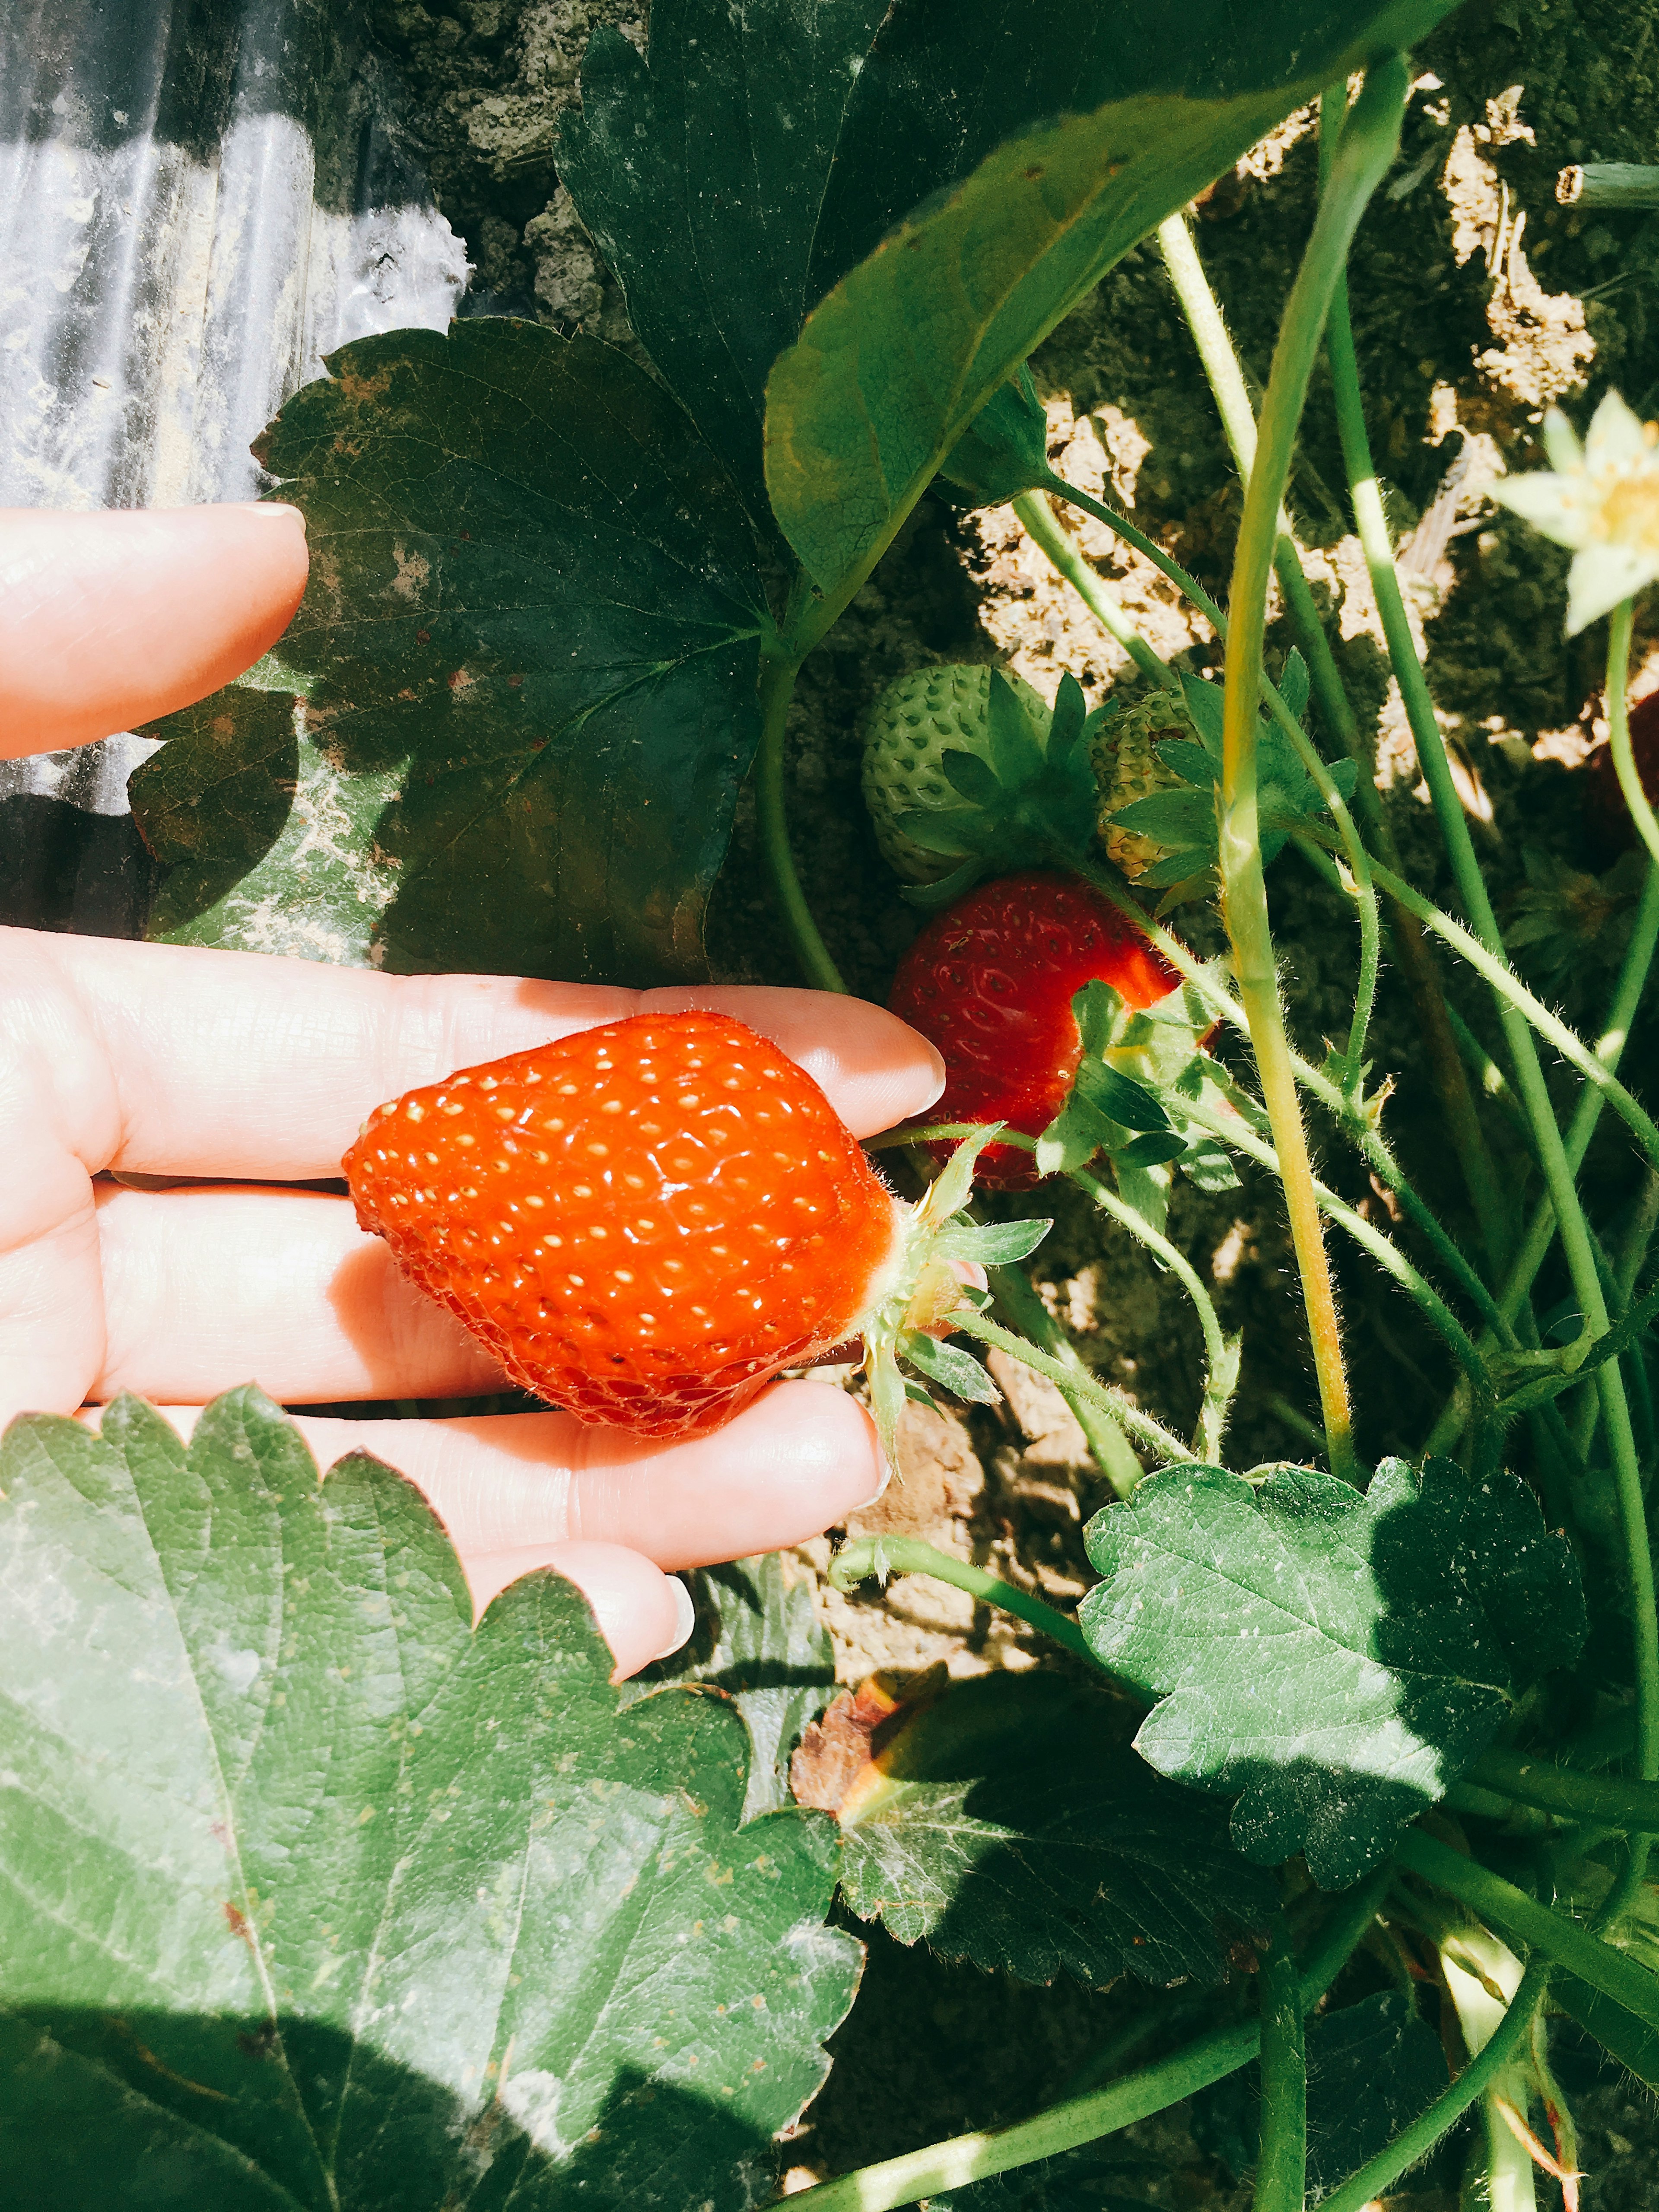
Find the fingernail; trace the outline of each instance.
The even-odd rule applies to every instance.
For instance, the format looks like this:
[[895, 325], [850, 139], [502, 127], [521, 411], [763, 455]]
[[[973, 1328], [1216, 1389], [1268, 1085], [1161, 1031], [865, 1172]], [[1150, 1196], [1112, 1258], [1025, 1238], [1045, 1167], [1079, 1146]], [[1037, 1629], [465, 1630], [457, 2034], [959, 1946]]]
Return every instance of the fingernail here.
[[691, 1596], [683, 1580], [676, 1576], [668, 1578], [676, 1605], [676, 1626], [672, 1638], [653, 1656], [663, 1660], [681, 1650], [692, 1636], [696, 1627], [696, 1610]]
[[892, 1470], [884, 1455], [878, 1444], [875, 1455], [879, 1477], [876, 1488], [865, 1498], [851, 1510], [855, 1512], [864, 1510], [879, 1500], [890, 1485]]

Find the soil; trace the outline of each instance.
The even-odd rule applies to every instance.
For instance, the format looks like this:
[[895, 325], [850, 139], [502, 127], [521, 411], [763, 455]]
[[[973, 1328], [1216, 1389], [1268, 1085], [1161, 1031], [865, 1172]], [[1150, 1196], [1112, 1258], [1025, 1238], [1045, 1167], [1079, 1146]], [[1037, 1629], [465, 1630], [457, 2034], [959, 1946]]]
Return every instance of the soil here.
[[[1629, 894], [1589, 884], [1613, 861], [1582, 819], [1580, 763], [1601, 740], [1598, 630], [1562, 640], [1565, 561], [1486, 500], [1496, 472], [1534, 463], [1543, 407], [1559, 400], [1581, 422], [1610, 384], [1644, 413], [1659, 407], [1659, 217], [1559, 206], [1554, 180], [1568, 162], [1650, 161], [1659, 93], [1659, 0], [1471, 0], [1420, 49], [1400, 162], [1360, 227], [1350, 287], [1371, 430], [1437, 705], [1485, 861], [1507, 916], [1556, 868], [1557, 938], [1524, 956], [1541, 988], [1587, 1012], [1601, 995]], [[1048, 698], [1068, 669], [1094, 701], [1132, 692], [1123, 659], [1003, 508], [971, 514], [928, 498], [802, 678], [788, 726], [793, 836], [808, 899], [852, 988], [878, 1000], [917, 922], [877, 854], [858, 791], [860, 720], [889, 679], [926, 661], [1006, 661]], [[641, 0], [378, 0], [375, 27], [411, 88], [437, 196], [476, 264], [471, 311], [526, 314], [628, 343], [625, 307], [557, 184], [553, 144], [591, 28], [607, 21], [643, 42]], [[1042, 2102], [1111, 2022], [1121, 1996], [999, 1984], [873, 1936], [866, 1993], [837, 2042], [838, 2065], [793, 2148], [797, 2184], [962, 2128], [1013, 2118]], [[1034, 356], [1055, 465], [1086, 489], [1110, 487], [1212, 591], [1224, 595], [1240, 494], [1212, 404], [1154, 247], [1133, 251]], [[899, 1480], [851, 1532], [914, 1534], [1067, 1605], [1087, 1586], [1082, 1524], [1109, 1492], [1054, 1392], [1015, 1372], [999, 1411], [910, 1410]], [[1300, 1455], [1316, 1401], [1285, 1234], [1272, 1192], [1252, 1182], [1212, 1197], [1177, 1185], [1170, 1232], [1212, 1277], [1224, 1325], [1245, 1332], [1244, 1378], [1229, 1446], [1235, 1466]], [[1377, 746], [1377, 781], [1414, 880], [1450, 896], [1341, 493], [1343, 473], [1327, 390], [1316, 380], [1293, 482], [1293, 517], [1346, 680]], [[1043, 1195], [1058, 1217], [1035, 1273], [1092, 1364], [1177, 1427], [1193, 1418], [1200, 1382], [1198, 1334], [1176, 1284], [1074, 1194]], [[1310, 111], [1291, 118], [1200, 204], [1197, 243], [1250, 374], [1266, 378], [1279, 308], [1310, 224], [1317, 149]], [[820, 1591], [843, 1679], [943, 1661], [953, 1674], [1038, 1663], [1030, 1632], [939, 1584], [913, 1577], [847, 1597]], [[1338, 1261], [1364, 1448], [1370, 1457], [1415, 1445], [1449, 1376], [1413, 1308], [1343, 1252]], [[1286, 856], [1269, 880], [1291, 1022], [1305, 1050], [1346, 1031], [1354, 963], [1353, 931], [1334, 896]], [[1466, 1235], [1437, 1106], [1419, 1073], [1413, 1005], [1388, 975], [1373, 1029], [1373, 1060], [1401, 1078], [1386, 1126], [1430, 1196]], [[1587, 2075], [1583, 2086], [1586, 2212], [1651, 2204], [1659, 2186], [1650, 2100]], [[710, 920], [710, 959], [730, 979], [797, 981], [744, 810]], [[1152, 567], [1084, 520], [1077, 541], [1158, 649], [1214, 657]], [[1238, 2202], [1179, 2112], [1138, 2131], [1161, 2178], [1137, 2192], [1181, 2206]], [[1612, 1133], [1591, 1157], [1591, 1211], [1615, 1215], [1631, 1170]], [[1328, 1132], [1323, 1172], [1379, 1221], [1390, 1208]], [[1437, 2169], [1390, 2203], [1438, 2212], [1456, 2178]], [[1454, 976], [1453, 1000], [1488, 1045], [1495, 1042], [1482, 1002]], [[1659, 657], [1638, 636], [1638, 694], [1659, 687]], [[1641, 1028], [1626, 1065], [1641, 1085], [1654, 1044]], [[839, 1531], [798, 1554], [816, 1580]], [[1498, 1136], [1504, 1172], [1522, 1168]]]

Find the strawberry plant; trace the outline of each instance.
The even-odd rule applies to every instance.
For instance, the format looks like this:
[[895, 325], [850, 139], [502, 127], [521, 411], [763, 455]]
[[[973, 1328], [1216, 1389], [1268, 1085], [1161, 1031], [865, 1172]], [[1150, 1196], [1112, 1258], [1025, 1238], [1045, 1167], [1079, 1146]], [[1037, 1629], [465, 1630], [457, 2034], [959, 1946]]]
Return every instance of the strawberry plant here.
[[[659, 0], [647, 50], [599, 30], [558, 150], [562, 183], [625, 295], [635, 351], [502, 317], [361, 339], [284, 406], [256, 450], [310, 529], [312, 583], [292, 628], [243, 681], [161, 724], [131, 796], [161, 878], [154, 937], [365, 965], [638, 983], [703, 977], [703, 917], [749, 781], [781, 930], [804, 981], [845, 988], [791, 848], [785, 741], [796, 684], [931, 491], [959, 509], [1008, 503], [1125, 656], [1112, 696], [941, 660], [885, 688], [858, 732], [872, 834], [907, 927], [890, 1001], [946, 1063], [933, 1112], [860, 1148], [808, 1076], [724, 1012], [613, 1021], [381, 1103], [343, 1163], [362, 1219], [527, 1391], [632, 1434], [711, 1433], [782, 1370], [855, 1356], [891, 1459], [907, 1399], [994, 1405], [998, 1355], [1046, 1377], [1074, 1413], [1110, 1493], [1082, 1532], [1093, 1581], [1076, 1609], [906, 1533], [848, 1533], [830, 1587], [928, 1576], [1046, 1638], [1046, 1662], [964, 1681], [873, 1674], [838, 1693], [823, 1617], [777, 1557], [701, 1571], [688, 1648], [620, 1687], [583, 1601], [550, 1572], [515, 1582], [475, 1624], [446, 1533], [398, 1471], [356, 1454], [320, 1476], [287, 1414], [250, 1388], [218, 1398], [189, 1441], [131, 1397], [86, 1428], [30, 1416], [0, 1446], [0, 1565], [15, 1632], [0, 1648], [0, 2166], [21, 2205], [718, 2207], [765, 2203], [859, 1985], [860, 1930], [1019, 1984], [1113, 1992], [1110, 2030], [1024, 2115], [806, 2180], [818, 2212], [1146, 2205], [1159, 2185], [1133, 2125], [1175, 2106], [1258, 2212], [1361, 2212], [1419, 2166], [1508, 2211], [1579, 2197], [1573, 2113], [1552, 2053], [1571, 2041], [1659, 2089], [1659, 1641], [1649, 1519], [1659, 1446], [1648, 1366], [1659, 1127], [1620, 1069], [1659, 945], [1659, 826], [1645, 787], [1650, 729], [1626, 713], [1635, 597], [1659, 577], [1659, 459], [1616, 395], [1494, 497], [1571, 551], [1570, 628], [1607, 625], [1601, 878], [1539, 853], [1502, 928], [1400, 584], [1346, 291], [1350, 244], [1397, 155], [1411, 44], [1444, 0], [1188, 9], [947, 7], [942, 0]], [[1118, 259], [1154, 236], [1238, 465], [1224, 605], [1131, 514], [1056, 473], [1028, 356]], [[1256, 404], [1182, 210], [1296, 106], [1318, 100], [1320, 195]], [[1318, 1406], [1304, 1462], [1240, 1463], [1242, 1340], [1185, 1229], [1184, 1199], [1239, 1188], [1283, 1217]], [[1372, 732], [1321, 613], [1286, 502], [1316, 371], [1426, 805], [1410, 842], [1378, 790]], [[1023, 1268], [1061, 1206], [1135, 1243], [1190, 1304], [1198, 1355], [1180, 1404], [1112, 1386]], [[1313, 880], [1351, 945], [1348, 1000], [1317, 1042], [1289, 1020], [1267, 870]], [[1214, 635], [1216, 668], [1155, 651], [1058, 522], [1061, 505], [1138, 550]], [[1369, 1271], [1413, 1314], [1419, 1358], [1345, 1321], [1338, 1291]], [[1420, 1059], [1383, 1066], [1373, 1018], [1385, 975], [1410, 993]], [[1441, 1158], [1401, 1142], [1395, 1088], [1432, 1095]], [[1586, 1181], [1592, 1144], [1617, 1164], [1616, 1209]], [[1407, 1455], [1369, 1433], [1379, 1395]]]

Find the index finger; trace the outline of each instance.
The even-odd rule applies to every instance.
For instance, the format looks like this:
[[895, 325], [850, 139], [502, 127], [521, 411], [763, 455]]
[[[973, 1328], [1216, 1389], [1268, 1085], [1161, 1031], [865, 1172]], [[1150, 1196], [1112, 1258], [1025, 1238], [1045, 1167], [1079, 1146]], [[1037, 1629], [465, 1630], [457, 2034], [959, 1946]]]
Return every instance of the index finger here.
[[941, 1091], [944, 1067], [932, 1045], [883, 1009], [866, 1001], [799, 989], [684, 985], [645, 992], [492, 976], [393, 976], [268, 956], [4, 931], [0, 936], [6, 978], [0, 1016], [46, 1074], [62, 1127], [88, 1169], [289, 1182], [337, 1176], [340, 1158], [373, 1106], [459, 1069], [635, 1013], [702, 1007], [730, 1012], [767, 1036], [814, 1077], [854, 1134], [869, 1135], [926, 1109]]

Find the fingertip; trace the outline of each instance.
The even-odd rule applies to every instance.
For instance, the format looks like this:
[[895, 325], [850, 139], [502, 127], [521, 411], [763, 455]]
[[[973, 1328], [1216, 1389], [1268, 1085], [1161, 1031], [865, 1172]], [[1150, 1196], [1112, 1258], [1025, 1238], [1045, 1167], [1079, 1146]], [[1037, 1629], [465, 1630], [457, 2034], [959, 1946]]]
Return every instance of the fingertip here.
[[501, 1592], [528, 1573], [549, 1567], [580, 1589], [616, 1662], [610, 1680], [618, 1683], [683, 1647], [695, 1630], [696, 1613], [689, 1591], [678, 1578], [666, 1575], [640, 1553], [621, 1545], [597, 1541], [573, 1540], [471, 1556], [464, 1562], [477, 1615], [480, 1617]]

